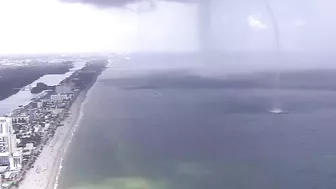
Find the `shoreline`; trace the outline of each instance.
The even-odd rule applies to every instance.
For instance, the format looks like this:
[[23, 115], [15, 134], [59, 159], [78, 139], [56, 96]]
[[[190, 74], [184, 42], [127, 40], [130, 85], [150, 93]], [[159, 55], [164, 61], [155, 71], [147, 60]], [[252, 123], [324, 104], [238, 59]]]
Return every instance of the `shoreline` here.
[[58, 189], [58, 183], [62, 168], [62, 162], [66, 155], [67, 150], [77, 129], [80, 125], [80, 122], [83, 115], [83, 108], [86, 102], [87, 96], [94, 86], [96, 82], [101, 74], [98, 74], [87, 87], [87, 88], [80, 92], [71, 106], [69, 110], [70, 116], [63, 120], [64, 126], [58, 127], [55, 132], [55, 134], [48, 144], [44, 145], [40, 155], [37, 158], [33, 165], [34, 167], [29, 170], [23, 180], [19, 185], [18, 189]]
[[[99, 74], [96, 79], [90, 84], [86, 90], [82, 91], [81, 96], [78, 96], [78, 98], [82, 98], [80, 100], [78, 109], [76, 113], [76, 118], [71, 126], [64, 141], [63, 142], [62, 146], [58, 151], [58, 153], [56, 159], [57, 160], [54, 164], [52, 168], [52, 174], [49, 179], [48, 182], [46, 189], [57, 189], [58, 187], [59, 178], [61, 174], [61, 172], [63, 165], [63, 161], [65, 158], [67, 150], [71, 143], [77, 129], [80, 125], [80, 122], [84, 114], [84, 107], [87, 102], [87, 98], [90, 92], [93, 88], [99, 76]], [[71, 108], [71, 113], [73, 112]]]
[[[56, 183], [56, 179], [58, 174], [63, 156], [65, 154], [67, 145], [72, 137], [71, 135], [76, 127], [80, 120], [80, 113], [82, 105], [85, 100], [85, 92], [79, 95], [72, 105], [69, 112], [71, 114], [68, 118], [64, 120], [64, 126], [57, 128], [54, 136], [43, 148], [40, 155], [37, 158], [33, 168], [28, 171], [25, 177], [18, 187], [20, 189], [32, 189], [30, 188], [38, 189], [55, 188], [53, 183]], [[41, 168], [44, 171], [41, 173], [36, 171]]]
[[[87, 92], [84, 92], [80, 98], [81, 98], [79, 104], [80, 102], [76, 115], [76, 119], [75, 117], [74, 122], [71, 126], [67, 132], [61, 147], [58, 149], [56, 159], [53, 165], [52, 166], [51, 174], [48, 180], [47, 189], [54, 189], [58, 188], [58, 183], [62, 168], [62, 164], [64, 159], [66, 155], [67, 150], [71, 142], [75, 132], [80, 123], [81, 119], [83, 115], [83, 105], [85, 104], [88, 90]], [[71, 114], [73, 111], [77, 111], [75, 110], [71, 110]]]

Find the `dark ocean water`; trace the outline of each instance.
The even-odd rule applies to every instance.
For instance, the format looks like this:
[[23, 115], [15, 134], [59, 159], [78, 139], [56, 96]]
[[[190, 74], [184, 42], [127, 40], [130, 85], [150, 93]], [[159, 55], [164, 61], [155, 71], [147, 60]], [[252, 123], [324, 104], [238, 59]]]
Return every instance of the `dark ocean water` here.
[[175, 71], [142, 69], [141, 74], [135, 74], [132, 64], [124, 63], [105, 71], [88, 96], [88, 102], [84, 108], [84, 115], [65, 159], [60, 180], [60, 188], [65, 189], [217, 189], [295, 189], [336, 188], [336, 93], [332, 90], [314, 90], [284, 89], [280, 91], [280, 105], [287, 113], [279, 115], [269, 114], [274, 102], [274, 88], [262, 88], [227, 87], [216, 84], [221, 80], [190, 76], [190, 72], [173, 69]]

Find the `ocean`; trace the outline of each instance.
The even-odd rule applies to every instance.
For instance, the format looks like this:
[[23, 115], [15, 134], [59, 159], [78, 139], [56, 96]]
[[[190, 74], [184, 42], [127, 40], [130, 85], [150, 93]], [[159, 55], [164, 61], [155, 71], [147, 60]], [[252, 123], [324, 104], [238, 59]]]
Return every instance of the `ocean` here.
[[177, 60], [167, 66], [167, 58], [154, 58], [140, 59], [134, 58], [130, 60], [114, 60], [106, 71], [100, 77], [87, 96], [87, 102], [83, 108], [83, 116], [64, 160], [59, 183], [59, 189], [216, 189], [220, 188], [231, 189], [283, 189], [336, 188], [336, 123], [336, 91], [320, 89], [299, 89], [291, 88], [279, 90], [279, 104], [285, 113], [276, 115], [269, 112], [274, 103], [274, 88], [234, 87], [230, 85], [220, 85], [225, 74], [209, 74], [208, 67], [200, 64], [180, 66]]

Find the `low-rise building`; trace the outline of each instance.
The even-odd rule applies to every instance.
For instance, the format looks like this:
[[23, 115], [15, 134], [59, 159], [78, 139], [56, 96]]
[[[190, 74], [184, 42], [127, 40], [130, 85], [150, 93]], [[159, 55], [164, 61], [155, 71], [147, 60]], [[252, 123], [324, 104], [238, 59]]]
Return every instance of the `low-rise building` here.
[[49, 129], [50, 125], [50, 123], [46, 123], [43, 129], [43, 132], [45, 132]]
[[29, 123], [30, 119], [30, 116], [26, 114], [18, 114], [14, 115], [11, 115], [12, 122], [15, 123]]
[[41, 101], [34, 101], [36, 102], [32, 102], [31, 106], [32, 104], [32, 108], [36, 108], [39, 109], [43, 107], [43, 102]]
[[39, 109], [43, 107], [44, 103], [42, 101], [38, 101], [37, 104], [37, 108], [39, 108]]
[[30, 156], [35, 148], [33, 143], [27, 143], [25, 147], [23, 149], [23, 156]]
[[68, 99], [68, 95], [66, 94], [54, 94], [56, 95], [51, 95], [51, 98], [50, 98], [52, 102], [57, 103], [57, 102], [61, 102]]
[[62, 84], [57, 86], [56, 86], [55, 90], [57, 94], [62, 94], [73, 93], [72, 88], [73, 87], [69, 84]]

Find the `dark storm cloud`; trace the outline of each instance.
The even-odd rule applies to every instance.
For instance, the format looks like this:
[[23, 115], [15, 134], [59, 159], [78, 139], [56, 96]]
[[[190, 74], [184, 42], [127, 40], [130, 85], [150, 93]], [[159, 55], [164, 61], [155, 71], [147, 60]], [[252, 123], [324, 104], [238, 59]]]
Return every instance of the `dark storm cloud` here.
[[[138, 2], [147, 1], [151, 3], [154, 1], [152, 0], [60, 0], [60, 1], [72, 3], [78, 3], [89, 4], [100, 7], [119, 7], [132, 3]], [[163, 0], [165, 1], [169, 1], [185, 3], [189, 3], [198, 0]]]

